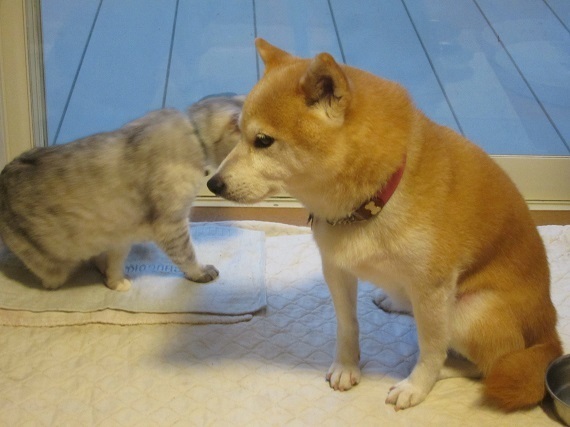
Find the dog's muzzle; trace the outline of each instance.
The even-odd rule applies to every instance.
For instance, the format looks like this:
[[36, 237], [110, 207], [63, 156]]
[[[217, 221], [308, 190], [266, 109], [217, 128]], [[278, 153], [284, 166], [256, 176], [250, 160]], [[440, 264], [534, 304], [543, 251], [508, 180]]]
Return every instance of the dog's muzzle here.
[[225, 192], [226, 188], [226, 185], [223, 179], [217, 174], [216, 173], [213, 177], [208, 180], [207, 185], [208, 189], [213, 193], [222, 197]]

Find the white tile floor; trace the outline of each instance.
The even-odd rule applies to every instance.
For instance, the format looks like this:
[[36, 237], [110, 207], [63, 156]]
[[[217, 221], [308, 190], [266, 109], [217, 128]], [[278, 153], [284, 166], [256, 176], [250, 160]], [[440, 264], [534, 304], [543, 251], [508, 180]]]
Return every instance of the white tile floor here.
[[256, 82], [260, 71], [252, 41], [257, 35], [300, 56], [311, 56], [321, 51], [328, 51], [341, 61], [403, 83], [411, 92], [420, 108], [435, 120], [459, 130], [492, 154], [570, 155], [570, 0], [560, 0], [160, 0], [42, 0], [49, 143], [63, 143], [91, 133], [113, 129], [150, 110], [163, 107], [183, 108], [206, 95], [225, 92], [246, 93]]

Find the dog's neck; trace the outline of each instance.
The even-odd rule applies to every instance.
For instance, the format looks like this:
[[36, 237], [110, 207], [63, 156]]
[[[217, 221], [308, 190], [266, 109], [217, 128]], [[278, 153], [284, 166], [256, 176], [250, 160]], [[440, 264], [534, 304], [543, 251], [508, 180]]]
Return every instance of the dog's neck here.
[[[350, 214], [341, 218], [333, 220], [327, 219], [327, 222], [331, 225], [345, 225], [369, 220], [379, 214], [395, 192], [400, 182], [403, 175], [406, 163], [406, 157], [404, 157], [403, 163], [391, 176], [385, 184], [369, 199], [361, 205]], [[312, 213], [309, 217], [309, 222], [312, 222], [314, 217]]]

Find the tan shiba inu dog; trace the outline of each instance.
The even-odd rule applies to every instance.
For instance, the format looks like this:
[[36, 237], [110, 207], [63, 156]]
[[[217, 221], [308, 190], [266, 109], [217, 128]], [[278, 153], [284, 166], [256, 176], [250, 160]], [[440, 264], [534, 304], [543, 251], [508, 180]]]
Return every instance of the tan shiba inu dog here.
[[[524, 201], [510, 179], [482, 150], [452, 130], [433, 123], [415, 107], [406, 91], [399, 85], [354, 68], [338, 64], [325, 52], [312, 59], [299, 59], [259, 39], [255, 43], [266, 68], [264, 76], [246, 98], [240, 121], [242, 139], [207, 184], [213, 192], [236, 202], [254, 203], [278, 191], [287, 191], [312, 211], [314, 236], [321, 252], [324, 275], [331, 292], [338, 320], [336, 357], [326, 376], [334, 390], [347, 390], [359, 382], [359, 329], [356, 312], [357, 279], [369, 281], [384, 289], [391, 299], [390, 309], [410, 309], [416, 319], [420, 353], [411, 375], [391, 388], [386, 401], [401, 410], [422, 402], [439, 378], [468, 373], [484, 376], [486, 396], [507, 411], [536, 404], [544, 397], [544, 369], [562, 350], [556, 330], [556, 313], [550, 298], [549, 271], [544, 247]], [[456, 370], [445, 364], [449, 349], [474, 363], [470, 373]]]

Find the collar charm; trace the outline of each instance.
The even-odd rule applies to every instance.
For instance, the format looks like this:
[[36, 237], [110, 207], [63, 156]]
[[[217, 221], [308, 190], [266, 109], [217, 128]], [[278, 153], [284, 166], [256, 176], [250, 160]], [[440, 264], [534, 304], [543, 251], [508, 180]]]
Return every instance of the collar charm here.
[[[377, 193], [349, 215], [345, 217], [333, 221], [327, 220], [328, 223], [333, 226], [340, 225], [345, 225], [368, 220], [379, 214], [397, 189], [402, 177], [406, 163], [406, 157], [405, 157], [402, 165], [390, 178], [384, 187], [381, 188]], [[309, 224], [312, 224], [314, 218], [314, 214], [310, 214], [309, 219]]]

